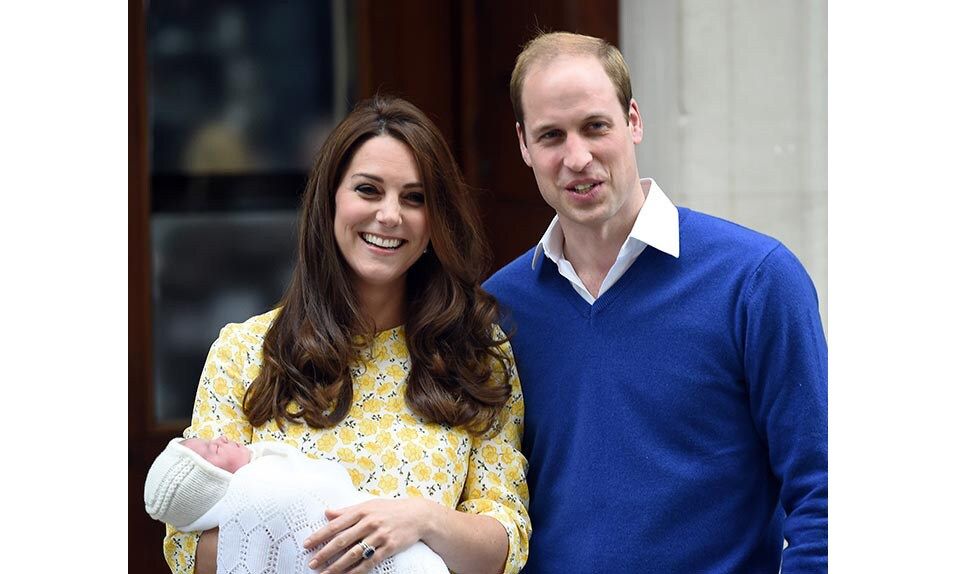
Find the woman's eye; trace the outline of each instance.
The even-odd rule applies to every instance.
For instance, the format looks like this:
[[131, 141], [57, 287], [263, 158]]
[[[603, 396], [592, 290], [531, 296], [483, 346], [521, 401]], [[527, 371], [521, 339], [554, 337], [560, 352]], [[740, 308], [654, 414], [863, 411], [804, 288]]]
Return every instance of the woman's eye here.
[[423, 193], [415, 192], [409, 194], [405, 196], [406, 201], [414, 205], [423, 205], [425, 202], [425, 196]]
[[363, 184], [356, 187], [355, 190], [359, 193], [363, 195], [375, 195], [377, 192], [377, 190], [373, 185]]

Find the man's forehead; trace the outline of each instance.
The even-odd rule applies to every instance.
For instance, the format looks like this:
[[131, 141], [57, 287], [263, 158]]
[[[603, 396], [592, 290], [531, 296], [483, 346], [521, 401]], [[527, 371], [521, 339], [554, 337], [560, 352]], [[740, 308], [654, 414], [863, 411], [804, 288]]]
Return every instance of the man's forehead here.
[[522, 91], [522, 101], [526, 124], [529, 128], [557, 121], [582, 121], [591, 116], [601, 117], [610, 114], [621, 108], [616, 92], [601, 63], [594, 56], [560, 56], [544, 62], [536, 63], [529, 72]]
[[596, 120], [613, 121], [621, 116], [621, 106], [616, 97], [591, 90], [581, 90], [571, 94], [558, 95], [533, 100], [533, 104], [525, 107], [525, 124], [529, 132], [553, 127], [567, 127], [583, 125]]
[[604, 79], [609, 85], [611, 82], [610, 77], [599, 59], [592, 55], [568, 54], [561, 54], [550, 57], [543, 58], [531, 63], [528, 68], [523, 81], [524, 89], [528, 88], [529, 84], [538, 85], [548, 85], [568, 78], [587, 77], [594, 81]]

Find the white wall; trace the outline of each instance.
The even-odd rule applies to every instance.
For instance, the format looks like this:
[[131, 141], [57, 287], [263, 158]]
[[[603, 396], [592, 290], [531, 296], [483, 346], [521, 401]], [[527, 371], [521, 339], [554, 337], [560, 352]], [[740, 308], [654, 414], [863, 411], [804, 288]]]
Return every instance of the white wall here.
[[827, 323], [827, 6], [824, 0], [621, 0], [621, 49], [629, 65], [634, 91], [644, 122], [644, 140], [637, 150], [641, 177], [653, 177], [675, 203], [728, 219], [781, 239], [800, 259], [813, 279], [819, 295], [824, 327]]

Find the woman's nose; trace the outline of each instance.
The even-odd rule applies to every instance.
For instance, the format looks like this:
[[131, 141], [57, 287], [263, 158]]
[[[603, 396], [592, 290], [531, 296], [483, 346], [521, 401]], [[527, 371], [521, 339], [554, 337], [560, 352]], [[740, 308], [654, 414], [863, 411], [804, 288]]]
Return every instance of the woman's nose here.
[[398, 201], [393, 199], [386, 198], [380, 203], [376, 218], [377, 222], [388, 227], [395, 227], [401, 223], [401, 209]]

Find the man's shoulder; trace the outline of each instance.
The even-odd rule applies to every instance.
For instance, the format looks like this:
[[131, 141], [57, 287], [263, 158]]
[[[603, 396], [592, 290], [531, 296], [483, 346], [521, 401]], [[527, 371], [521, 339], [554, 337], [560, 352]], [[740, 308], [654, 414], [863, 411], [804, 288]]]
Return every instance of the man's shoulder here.
[[797, 276], [810, 280], [807, 271], [796, 255], [786, 245], [776, 238], [734, 222], [684, 208], [680, 208], [682, 255], [690, 251], [703, 257], [724, 261], [732, 259], [735, 267], [752, 272], [761, 271], [765, 274], [787, 277]]
[[781, 242], [777, 239], [761, 232], [732, 221], [717, 216], [704, 213], [685, 207], [678, 207], [679, 215], [682, 250], [684, 246], [698, 245], [732, 249], [739, 256], [748, 253], [758, 257], [762, 257], [781, 246]]
[[502, 267], [486, 280], [483, 286], [488, 291], [493, 293], [504, 286], [526, 279], [532, 272], [531, 264], [535, 250], [536, 245]]

